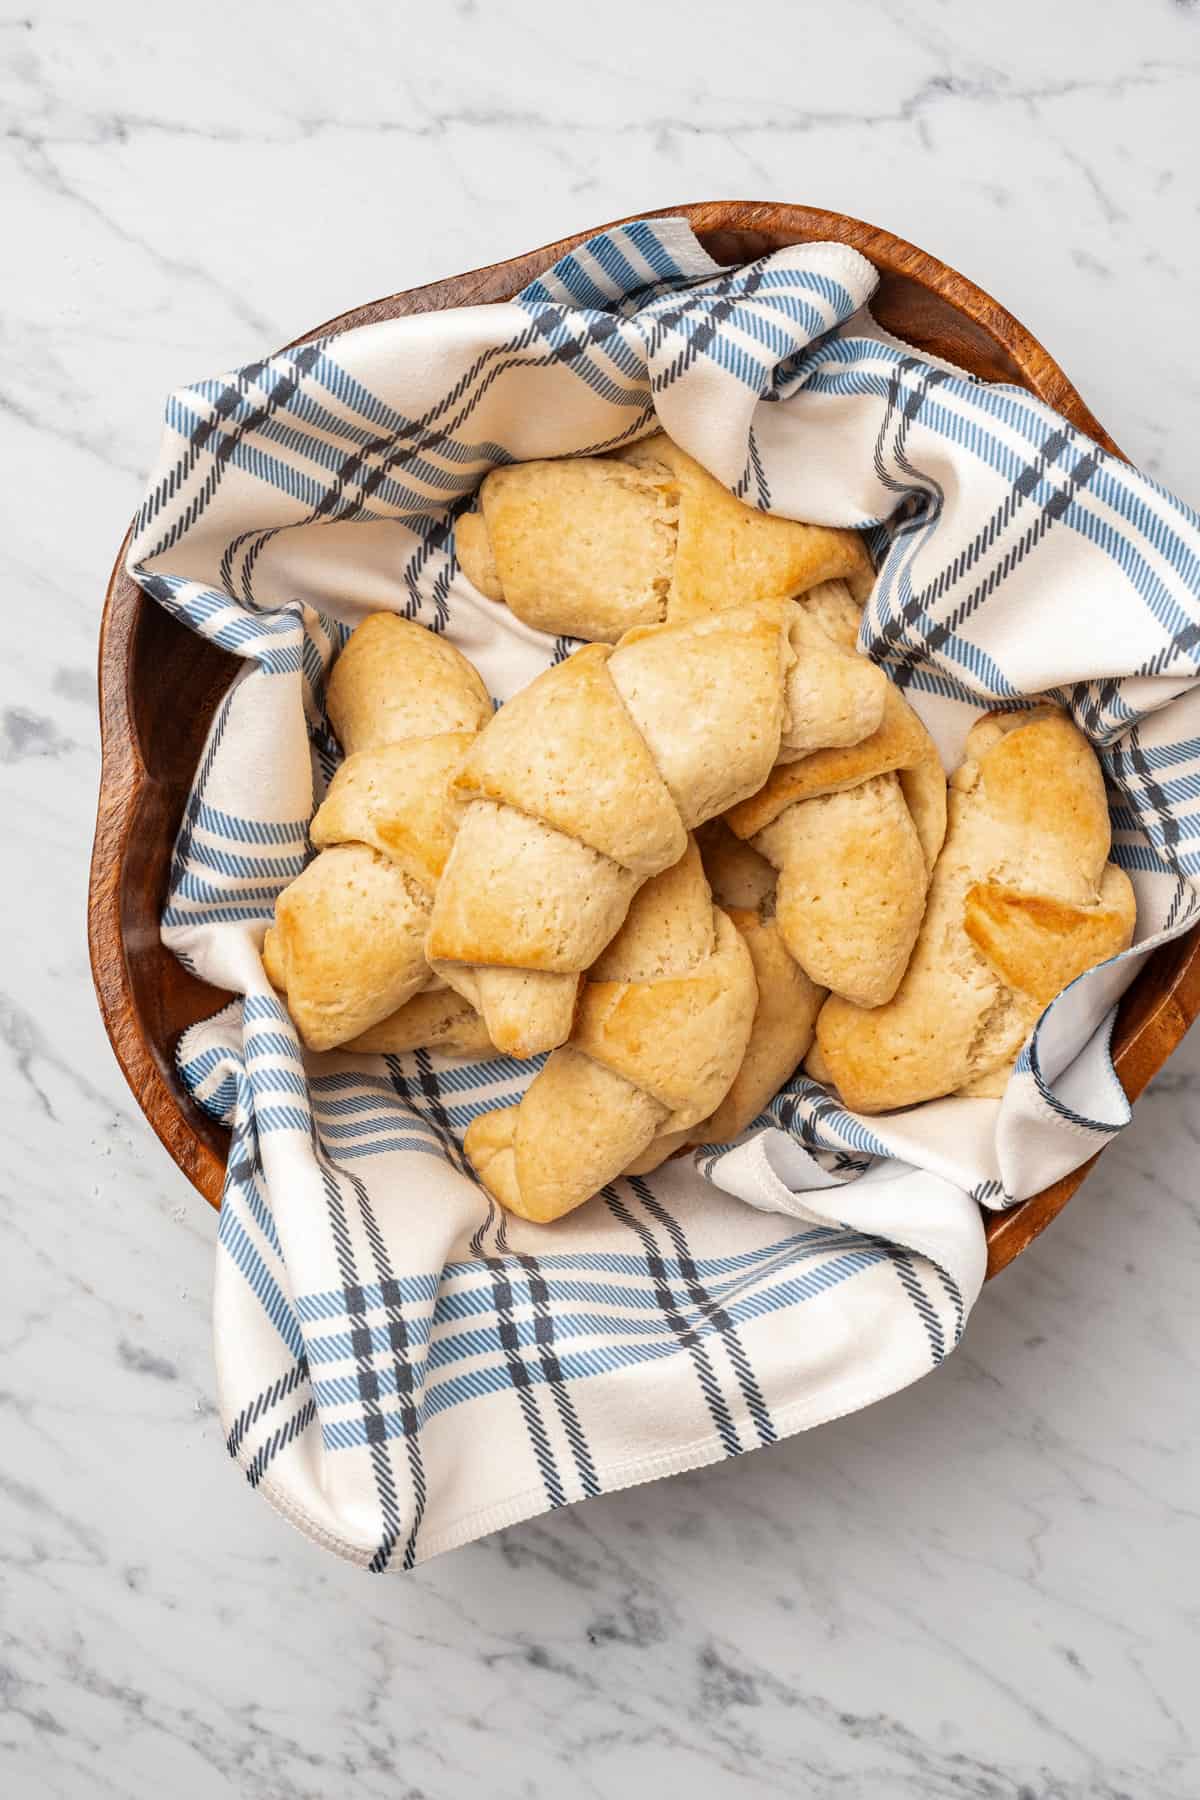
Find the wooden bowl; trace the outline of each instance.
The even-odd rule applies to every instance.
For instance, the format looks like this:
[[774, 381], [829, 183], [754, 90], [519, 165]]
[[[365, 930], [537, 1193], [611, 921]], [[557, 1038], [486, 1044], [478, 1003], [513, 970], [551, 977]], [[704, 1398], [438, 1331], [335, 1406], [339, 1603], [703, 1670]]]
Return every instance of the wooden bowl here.
[[[99, 1003], [115, 1053], [137, 1100], [168, 1151], [208, 1202], [219, 1206], [229, 1136], [188, 1097], [174, 1069], [173, 1052], [180, 1033], [230, 998], [190, 976], [160, 942], [159, 926], [171, 850], [209, 722], [239, 663], [148, 602], [124, 572], [127, 537], [109, 581], [101, 627], [99, 673], [103, 760], [89, 899], [89, 943]], [[881, 323], [903, 339], [987, 378], [1021, 384], [1115, 454], [1121, 454], [1056, 363], [1016, 319], [977, 287], [936, 259], [884, 231], [839, 214], [773, 203], [711, 202], [662, 210], [685, 216], [716, 261], [739, 264], [786, 245], [819, 239], [845, 242], [863, 253], [882, 274], [871, 308]], [[1114, 1062], [1128, 1096], [1135, 1097], [1166, 1060], [1200, 1009], [1200, 927], [1151, 956], [1121, 1003], [1113, 1039]], [[516, 258], [365, 305], [305, 334], [307, 338], [431, 310], [507, 299], [602, 226]], [[1060, 1211], [1092, 1165], [1088, 1164], [1005, 1213], [986, 1215], [990, 1275], [1009, 1263]]]

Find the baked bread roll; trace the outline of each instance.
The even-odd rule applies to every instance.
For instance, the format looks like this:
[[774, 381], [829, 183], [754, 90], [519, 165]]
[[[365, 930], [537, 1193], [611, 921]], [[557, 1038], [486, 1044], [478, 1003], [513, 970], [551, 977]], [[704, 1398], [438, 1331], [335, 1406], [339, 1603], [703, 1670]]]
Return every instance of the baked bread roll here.
[[516, 1106], [481, 1115], [468, 1126], [464, 1148], [479, 1177], [504, 1208], [534, 1222], [549, 1222], [574, 1209], [634, 1164], [656, 1140], [677, 1141], [718, 1106], [743, 1061], [754, 1017], [757, 991], [750, 953], [732, 922], [713, 904], [697, 848], [690, 840], [680, 860], [642, 886], [620, 931], [591, 970], [583, 987], [571, 1042], [555, 1050]]
[[[814, 982], [864, 1007], [882, 1005], [894, 995], [910, 958], [923, 915], [930, 875], [946, 831], [946, 781], [937, 750], [923, 724], [895, 686], [885, 680], [883, 715], [876, 730], [855, 744], [826, 748], [777, 768], [760, 791], [730, 811], [726, 819], [736, 835], [749, 841], [777, 869], [776, 923], [789, 951]], [[809, 604], [809, 626], [842, 643], [857, 630], [857, 609], [844, 589], [839, 596], [831, 583]]]
[[749, 845], [739, 841], [719, 819], [705, 826], [697, 835], [704, 866], [716, 903], [726, 911], [745, 939], [755, 971], [758, 999], [745, 1056], [725, 1097], [714, 1113], [689, 1133], [690, 1143], [728, 1143], [744, 1131], [800, 1065], [812, 1042], [816, 1019], [827, 992], [815, 984], [789, 953], [775, 915], [775, 869]]
[[779, 755], [802, 754], [816, 742], [871, 730], [886, 700], [886, 681], [866, 660], [826, 644], [827, 659], [839, 669], [824, 712], [804, 684], [800, 704], [790, 705], [791, 684], [804, 670], [807, 652], [793, 650], [790, 633], [807, 629], [794, 602], [773, 602], [732, 610], [683, 624], [628, 632], [615, 649], [593, 644], [543, 674], [500, 709], [472, 745], [455, 780], [456, 791], [471, 799], [435, 897], [426, 949], [435, 970], [482, 1013], [491, 1040], [504, 1052], [523, 1058], [567, 1041], [580, 977], [615, 935], [641, 883], [679, 861], [691, 829], [759, 789]]
[[714, 900], [738, 928], [750, 953], [759, 995], [743, 1060], [723, 1101], [710, 1116], [689, 1129], [657, 1136], [625, 1173], [646, 1174], [680, 1150], [693, 1145], [730, 1143], [750, 1125], [801, 1063], [812, 1044], [816, 1019], [828, 991], [815, 985], [790, 955], [775, 919], [775, 870], [750, 845], [742, 843], [719, 818], [700, 828], [695, 835]]
[[479, 510], [458, 519], [455, 551], [466, 577], [489, 598], [506, 602], [516, 616], [542, 631], [611, 643], [633, 626], [683, 620], [760, 599], [791, 597], [831, 578], [850, 577], [862, 599], [874, 580], [870, 561], [857, 532], [809, 525], [764, 513], [744, 504], [662, 432], [611, 455], [531, 462], [495, 469], [480, 484]]
[[397, 1055], [423, 1048], [433, 1049], [444, 1055], [486, 1058], [496, 1053], [479, 1014], [467, 1001], [443, 984], [420, 992], [383, 1020], [340, 1046], [343, 1052], [370, 1054]]
[[965, 761], [952, 778], [948, 834], [933, 874], [925, 916], [912, 959], [893, 1001], [870, 1012], [831, 996], [817, 1019], [817, 1055], [808, 1060], [809, 1073], [836, 1086], [848, 1108], [869, 1114], [950, 1094], [1001, 1095], [1017, 1055], [1048, 1001], [1084, 970], [1128, 947], [1135, 923], [1135, 900], [1127, 875], [1107, 861], [1112, 836], [1102, 774], [1090, 744], [1062, 712], [1044, 710], [989, 716], [976, 723], [967, 740]]
[[[262, 949], [267, 976], [286, 997], [289, 1011], [305, 1043], [315, 1051], [336, 1047], [378, 1025], [437, 980], [425, 959], [424, 944], [433, 893], [452, 844], [462, 806], [451, 790], [452, 779], [477, 730], [492, 713], [490, 698], [475, 669], [452, 645], [415, 623], [385, 612], [371, 616], [355, 630], [332, 668], [326, 695], [329, 720], [347, 754], [309, 828], [312, 843], [320, 853], [280, 896]], [[434, 1013], [409, 1014], [393, 1034], [398, 1039]]]

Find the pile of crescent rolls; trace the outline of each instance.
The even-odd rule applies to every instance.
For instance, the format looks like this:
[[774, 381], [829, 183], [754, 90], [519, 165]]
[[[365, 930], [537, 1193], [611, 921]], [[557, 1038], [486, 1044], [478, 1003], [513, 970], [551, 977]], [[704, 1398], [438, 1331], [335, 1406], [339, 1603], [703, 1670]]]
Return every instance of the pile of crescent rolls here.
[[682, 1146], [736, 1139], [800, 1065], [863, 1114], [950, 1095], [998, 1096], [1040, 1011], [1072, 978], [1131, 943], [1135, 906], [1128, 878], [1109, 861], [1110, 824], [1101, 770], [1087, 741], [1063, 712], [1048, 706], [980, 718], [948, 783], [931, 737], [897, 687], [856, 648], [861, 610], [873, 572], [858, 534], [768, 516], [745, 506], [661, 433], [613, 455], [521, 464], [493, 471], [457, 528], [457, 558], [475, 588], [535, 628], [588, 641], [496, 710], [474, 667], [443, 638], [387, 612], [369, 617], [351, 636], [328, 678], [327, 716], [346, 753], [310, 826], [316, 857], [280, 897], [262, 951], [267, 972], [310, 1049], [390, 1054], [428, 1047], [449, 1055], [547, 1057], [519, 1102], [473, 1119], [464, 1146], [478, 1177], [503, 1208], [540, 1223], [568, 1213], [620, 1175], [649, 1171]]

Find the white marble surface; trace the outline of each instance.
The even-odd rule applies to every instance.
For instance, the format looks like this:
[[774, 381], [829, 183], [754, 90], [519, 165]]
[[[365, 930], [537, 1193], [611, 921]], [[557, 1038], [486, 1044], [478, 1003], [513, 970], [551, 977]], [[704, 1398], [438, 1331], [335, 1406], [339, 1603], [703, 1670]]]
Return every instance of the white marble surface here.
[[983, 1296], [963, 1348], [934, 1378], [879, 1408], [739, 1463], [576, 1508], [383, 1584], [322, 1558], [251, 1495], [224, 1456], [213, 1410], [208, 1324], [213, 1220], [149, 1134], [112, 1061], [94, 1008], [83, 936], [83, 900], [97, 772], [93, 663], [103, 581], [154, 449], [159, 404], [169, 386], [232, 365], [363, 299], [493, 259], [638, 208], [713, 196], [803, 199], [876, 220], [936, 252], [1004, 299], [1056, 352], [1124, 448], [1187, 498], [1200, 502], [1200, 375], [1192, 347], [1200, 279], [1200, 7], [1186, 3], [965, 6], [934, 0], [839, 0], [839, 4], [396, 4], [167, 7], [33, 3], [0, 17], [0, 175], [6, 271], [0, 294], [0, 448], [7, 501], [0, 565], [10, 626], [0, 676], [4, 837], [2, 1063], [0, 1787], [11, 1796], [494, 1796], [757, 1795], [995, 1800], [1189, 1800], [1200, 1791], [1200, 1456], [1197, 1452], [1200, 1036], [1158, 1078], [1131, 1128], [1051, 1233]]

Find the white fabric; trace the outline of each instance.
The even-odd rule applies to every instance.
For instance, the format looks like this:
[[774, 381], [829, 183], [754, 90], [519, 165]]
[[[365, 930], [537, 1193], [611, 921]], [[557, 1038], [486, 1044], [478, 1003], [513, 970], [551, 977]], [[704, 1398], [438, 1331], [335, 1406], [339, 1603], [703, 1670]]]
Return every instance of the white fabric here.
[[[745, 1450], [864, 1404], [920, 1376], [956, 1344], [984, 1273], [979, 1207], [1030, 1195], [1092, 1155], [1129, 1116], [1106, 1050], [1114, 1005], [1148, 947], [1184, 929], [1198, 907], [1200, 536], [1195, 515], [1016, 389], [985, 385], [896, 344], [870, 321], [874, 270], [841, 245], [811, 245], [718, 273], [680, 221], [653, 221], [596, 238], [508, 304], [398, 320], [315, 344], [172, 396], [160, 463], [140, 516], [129, 566], [148, 594], [247, 664], [217, 714], [176, 848], [163, 938], [198, 975], [247, 997], [185, 1035], [178, 1060], [191, 1091], [233, 1130], [218, 1253], [214, 1334], [228, 1444], [254, 1484], [315, 1539], [372, 1569], [403, 1567], [538, 1510]], [[1115, 852], [1138, 888], [1138, 951], [1080, 980], [1047, 1011], [1003, 1101], [947, 1100], [883, 1119], [858, 1119], [798, 1076], [738, 1146], [706, 1148], [642, 1181], [624, 1182], [551, 1229], [502, 1218], [470, 1175], [459, 1148], [470, 1115], [522, 1091], [530, 1065], [304, 1054], [258, 956], [276, 895], [304, 864], [308, 817], [338, 754], [321, 711], [321, 680], [350, 623], [387, 606], [442, 630], [477, 664], [498, 701], [568, 651], [478, 596], [453, 565], [448, 528], [486, 470], [501, 461], [598, 449], [643, 435], [659, 423], [752, 505], [870, 532], [881, 563], [863, 643], [905, 687], [951, 764], [977, 711], [1051, 692], [1093, 738], [1114, 788]]]

